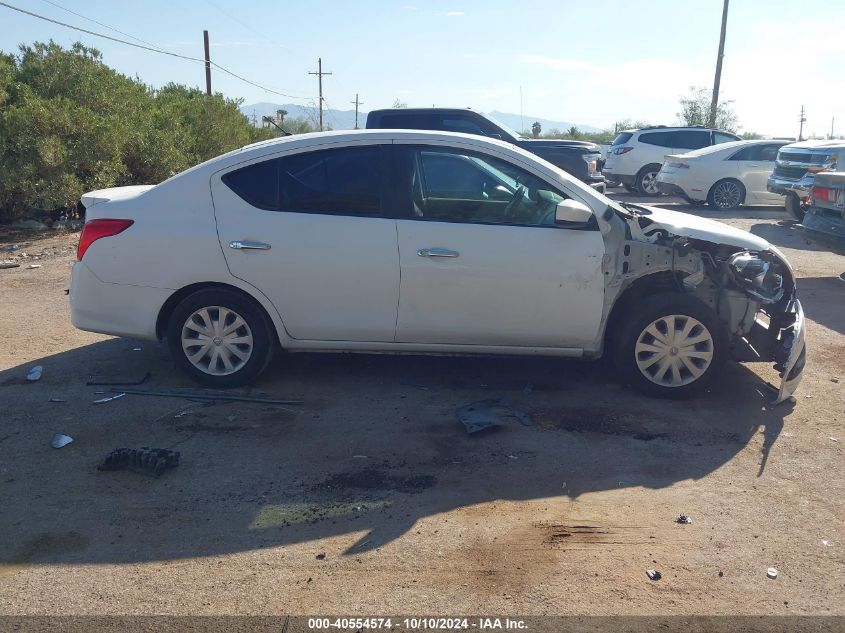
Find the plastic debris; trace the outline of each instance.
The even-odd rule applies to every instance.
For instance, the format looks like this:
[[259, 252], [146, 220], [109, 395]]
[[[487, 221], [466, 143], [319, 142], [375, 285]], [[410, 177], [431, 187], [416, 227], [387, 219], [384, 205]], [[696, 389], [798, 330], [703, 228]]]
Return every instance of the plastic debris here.
[[151, 373], [147, 372], [142, 376], [122, 377], [114, 377], [91, 375], [86, 382], [86, 386], [133, 386], [142, 384], [151, 377]]
[[127, 469], [157, 477], [167, 470], [179, 466], [180, 452], [166, 449], [142, 447], [139, 449], [119, 448], [108, 454], [102, 464], [96, 468], [101, 471], [113, 471]]
[[41, 264], [30, 264], [30, 265], [26, 267], [29, 269], [34, 269], [41, 268]]
[[31, 368], [27, 373], [26, 379], [31, 382], [37, 381], [41, 379], [43, 372], [43, 368], [40, 364]]
[[827, 539], [822, 539], [821, 542], [823, 546], [828, 547], [831, 545]]
[[243, 395], [209, 393], [200, 391], [166, 391], [146, 390], [124, 389], [112, 389], [111, 392], [125, 394], [164, 397], [185, 398], [193, 400], [232, 401], [248, 402], [279, 405], [303, 405], [303, 400], [281, 400]]
[[52, 438], [51, 445], [54, 449], [59, 449], [69, 444], [73, 441], [72, 437], [62, 434], [57, 434]]
[[658, 571], [653, 569], [647, 569], [646, 573], [649, 579], [653, 581], [657, 581], [661, 579], [662, 578], [662, 574]]
[[3, 262], [1, 263], [0, 264], [0, 269], [9, 269], [16, 268], [20, 267], [20, 264], [16, 263], [8, 262]]
[[778, 576], [778, 570], [773, 567], [769, 567], [767, 571], [767, 577], [771, 579], [776, 579]]
[[834, 376], [835, 377], [831, 377], [831, 382], [835, 383], [839, 383], [840, 381], [840, 379], [839, 378]]
[[531, 418], [508, 401], [502, 398], [479, 401], [457, 409], [457, 416], [459, 420], [465, 427], [468, 434], [474, 434], [486, 429], [501, 426], [508, 417], [516, 419], [525, 426], [533, 425]]
[[109, 402], [120, 398], [126, 395], [126, 393], [119, 393], [113, 396], [106, 397], [93, 401], [93, 404], [100, 404]]
[[676, 518], [675, 522], [679, 524], [692, 524], [692, 519], [689, 515], [681, 514]]
[[326, 554], [324, 553], [318, 553], [315, 558], [318, 560], [323, 560], [326, 558]]
[[839, 442], [838, 438], [831, 436], [830, 435], [829, 440], [830, 440], [834, 442]]

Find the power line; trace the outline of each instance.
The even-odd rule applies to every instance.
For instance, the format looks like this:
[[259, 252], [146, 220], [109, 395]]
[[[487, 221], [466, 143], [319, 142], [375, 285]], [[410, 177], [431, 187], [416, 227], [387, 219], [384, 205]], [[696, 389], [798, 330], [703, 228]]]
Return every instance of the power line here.
[[152, 47], [160, 48], [157, 45], [119, 30], [115, 28], [62, 6], [51, 0], [44, 0], [42, 1], [66, 12], [98, 25], [132, 39]]
[[[152, 46], [143, 45], [121, 39], [62, 22], [0, 1], [0, 5], [15, 11], [68, 28], [113, 41], [145, 50], [195, 62], [205, 64], [206, 60], [172, 52]], [[294, 99], [307, 100], [312, 98], [287, 94], [264, 86], [235, 73], [212, 61], [210, 64], [220, 71], [246, 83], [270, 93], [285, 97]]]

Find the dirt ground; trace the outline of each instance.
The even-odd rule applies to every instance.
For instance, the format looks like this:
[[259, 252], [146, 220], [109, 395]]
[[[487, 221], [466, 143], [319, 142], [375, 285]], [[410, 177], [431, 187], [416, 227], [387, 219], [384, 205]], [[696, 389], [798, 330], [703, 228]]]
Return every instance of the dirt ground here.
[[[0, 614], [522, 614], [845, 614], [845, 556], [843, 460], [845, 405], [845, 249], [802, 231], [775, 208], [758, 208], [718, 214], [665, 200], [661, 202], [747, 229], [779, 246], [794, 264], [808, 321], [808, 366], [795, 403], [769, 407], [764, 382], [777, 379], [769, 365], [729, 365], [709, 394], [688, 403], [646, 399], [618, 385], [606, 364], [542, 359], [470, 359], [317, 354], [283, 356], [252, 389], [252, 395], [303, 400], [301, 407], [229, 402], [206, 406], [189, 400], [129, 395], [105, 404], [93, 404], [104, 388], [85, 386], [88, 375], [127, 377], [152, 374], [142, 388], [177, 389], [194, 387], [174, 367], [163, 345], [84, 333], [71, 327], [66, 293], [77, 234], [8, 234], [0, 237], [0, 262], [13, 259], [23, 265], [0, 273]], [[98, 473], [96, 466], [112, 448], [145, 446], [181, 450], [181, 465], [158, 479], [127, 471]], [[456, 408], [478, 400], [503, 396], [534, 418], [534, 427], [511, 421], [496, 431], [468, 437], [455, 415]], [[75, 441], [58, 451], [49, 446], [55, 433], [66, 433]], [[26, 371], [38, 363], [45, 368], [40, 382], [26, 383]], [[646, 569], [659, 569], [662, 580], [648, 580]], [[688, 526], [674, 522], [681, 512], [693, 518]], [[777, 580], [766, 578], [769, 566], [779, 569]]]

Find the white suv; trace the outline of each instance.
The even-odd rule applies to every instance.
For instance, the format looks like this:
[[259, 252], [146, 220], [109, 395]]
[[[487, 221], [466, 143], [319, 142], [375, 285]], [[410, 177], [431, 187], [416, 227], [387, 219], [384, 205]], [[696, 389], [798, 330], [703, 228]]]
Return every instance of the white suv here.
[[644, 195], [659, 195], [656, 177], [667, 154], [681, 153], [721, 143], [741, 140], [739, 136], [723, 131], [701, 127], [675, 127], [658, 126], [634, 130], [627, 130], [620, 133], [611, 144], [602, 172], [608, 181], [620, 183], [631, 192], [636, 191]]

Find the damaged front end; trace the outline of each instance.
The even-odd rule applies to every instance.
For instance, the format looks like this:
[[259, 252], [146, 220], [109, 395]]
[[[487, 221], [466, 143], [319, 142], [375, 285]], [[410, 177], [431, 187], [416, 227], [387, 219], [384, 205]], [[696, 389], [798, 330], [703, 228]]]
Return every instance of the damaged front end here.
[[620, 296], [635, 284], [646, 284], [652, 292], [669, 289], [684, 293], [691, 293], [712, 309], [723, 323], [729, 336], [731, 357], [738, 362], [773, 362], [782, 379], [778, 388], [773, 385], [774, 403], [781, 403], [793, 394], [801, 380], [805, 362], [804, 317], [801, 305], [797, 298], [793, 271], [783, 254], [765, 240], [721, 223], [693, 216], [640, 205], [626, 205], [627, 214], [618, 215], [622, 230], [604, 232], [608, 246], [604, 266], [606, 285], [606, 308], [610, 308]]

